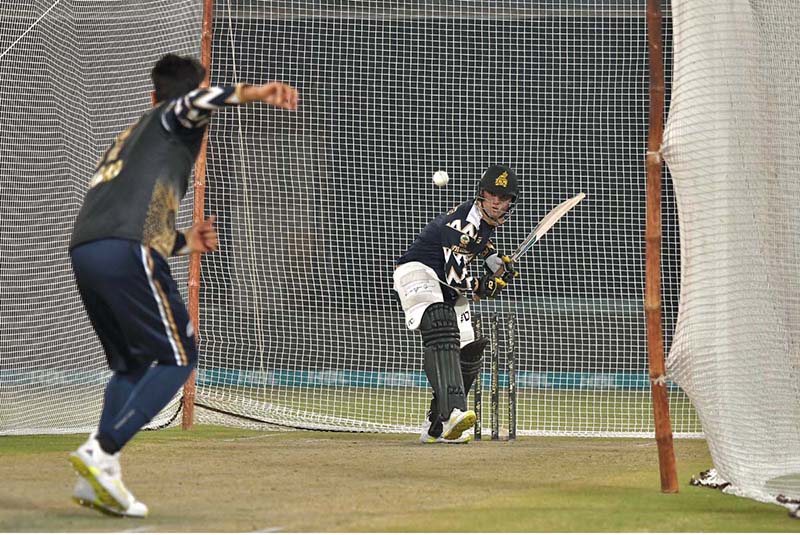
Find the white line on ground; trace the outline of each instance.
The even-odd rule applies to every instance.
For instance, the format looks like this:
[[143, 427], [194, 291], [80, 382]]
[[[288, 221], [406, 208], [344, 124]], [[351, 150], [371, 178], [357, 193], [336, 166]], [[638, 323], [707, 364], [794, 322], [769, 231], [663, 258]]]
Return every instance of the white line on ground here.
[[223, 439], [223, 441], [228, 442], [254, 440], [267, 437], [276, 436], [280, 435], [282, 433], [269, 433], [271, 434], [256, 435], [258, 436]]
[[278, 532], [283, 530], [283, 528], [281, 527], [272, 527], [270, 528], [266, 528], [259, 530], [257, 530], [250, 533], [273, 533]]
[[121, 531], [121, 533], [139, 533], [151, 531], [154, 529], [154, 526], [146, 525], [142, 526]]

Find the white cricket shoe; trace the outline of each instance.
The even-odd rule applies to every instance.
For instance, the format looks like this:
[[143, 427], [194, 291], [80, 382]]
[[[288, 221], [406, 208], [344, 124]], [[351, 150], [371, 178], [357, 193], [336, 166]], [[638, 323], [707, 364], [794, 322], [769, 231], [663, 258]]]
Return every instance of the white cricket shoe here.
[[477, 419], [476, 414], [473, 410], [462, 411], [455, 407], [451, 412], [450, 416], [447, 422], [444, 422], [444, 428], [441, 436], [445, 439], [450, 440], [455, 440], [462, 436], [463, 432], [473, 427]]
[[95, 493], [94, 489], [87, 480], [79, 476], [73, 491], [73, 501], [82, 506], [97, 510], [102, 513], [114, 516], [118, 516], [138, 518], [143, 518], [147, 516], [148, 512], [147, 506], [134, 498], [127, 510], [121, 511], [115, 508], [110, 508], [100, 501]]
[[132, 503], [136, 501], [121, 480], [121, 472], [118, 458], [103, 451], [96, 439], [92, 436], [74, 452], [70, 454], [69, 460], [75, 470], [94, 490], [95, 500], [109, 509], [121, 514], [131, 508]]
[[436, 436], [432, 436], [428, 434], [430, 422], [427, 422], [420, 436], [420, 442], [424, 444], [444, 443], [447, 444], [464, 444], [469, 443], [472, 439], [472, 434], [462, 434], [459, 438], [451, 440], [446, 438], [442, 435]]
[[[146, 505], [138, 500], [131, 494], [132, 502], [129, 508], [125, 511], [121, 511], [114, 509], [108, 507], [98, 500], [94, 490], [90, 483], [83, 478], [79, 476], [74, 487], [73, 494], [73, 500], [80, 505], [97, 510], [102, 513], [114, 516], [121, 516], [137, 518], [142, 518], [146, 517], [148, 513], [148, 509]], [[111, 472], [113, 476], [120, 480], [122, 479], [120, 459], [120, 451], [112, 456]], [[96, 434], [92, 434], [89, 438], [94, 438]]]

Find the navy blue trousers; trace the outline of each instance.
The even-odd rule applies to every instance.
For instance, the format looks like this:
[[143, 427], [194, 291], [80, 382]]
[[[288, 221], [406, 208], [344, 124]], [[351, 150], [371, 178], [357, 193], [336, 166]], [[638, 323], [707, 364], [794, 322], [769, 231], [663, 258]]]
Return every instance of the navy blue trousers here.
[[109, 366], [115, 373], [107, 385], [97, 438], [104, 450], [111, 454], [118, 451], [169, 402], [189, 376], [197, 361], [197, 352], [192, 325], [185, 306], [165, 260], [158, 254], [137, 242], [117, 239], [104, 239], [80, 245], [70, 252], [76, 282], [88, 315], [105, 351]]
[[157, 253], [135, 241], [116, 239], [103, 239], [76, 246], [70, 253], [76, 282], [87, 313], [104, 349], [110, 368], [115, 371], [134, 372], [147, 367], [155, 361], [160, 365], [193, 366], [198, 358], [192, 325], [185, 305], [165, 259]]

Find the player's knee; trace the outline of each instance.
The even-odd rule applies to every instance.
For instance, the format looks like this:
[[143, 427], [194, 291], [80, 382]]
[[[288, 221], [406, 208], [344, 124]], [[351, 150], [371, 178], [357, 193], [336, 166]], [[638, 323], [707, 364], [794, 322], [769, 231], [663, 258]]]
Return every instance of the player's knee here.
[[467, 374], [473, 374], [478, 372], [482, 368], [483, 360], [483, 353], [485, 348], [489, 341], [486, 337], [482, 337], [464, 346], [460, 351], [460, 360], [462, 373]]
[[454, 344], [459, 344], [460, 336], [456, 314], [452, 305], [448, 303], [440, 302], [438, 303], [433, 303], [426, 308], [421, 320], [419, 329], [422, 335], [423, 343], [426, 347], [440, 343]]

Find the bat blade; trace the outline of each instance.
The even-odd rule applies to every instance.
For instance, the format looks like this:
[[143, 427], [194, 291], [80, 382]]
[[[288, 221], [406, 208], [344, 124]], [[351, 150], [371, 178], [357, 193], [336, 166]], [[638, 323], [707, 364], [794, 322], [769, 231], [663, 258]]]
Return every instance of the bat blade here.
[[520, 244], [511, 256], [511, 261], [516, 262], [522, 256], [537, 242], [567, 213], [585, 198], [585, 193], [582, 192], [575, 196], [564, 201], [554, 208], [546, 215]]

